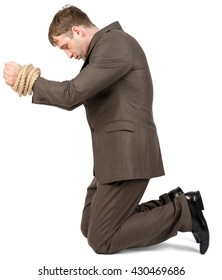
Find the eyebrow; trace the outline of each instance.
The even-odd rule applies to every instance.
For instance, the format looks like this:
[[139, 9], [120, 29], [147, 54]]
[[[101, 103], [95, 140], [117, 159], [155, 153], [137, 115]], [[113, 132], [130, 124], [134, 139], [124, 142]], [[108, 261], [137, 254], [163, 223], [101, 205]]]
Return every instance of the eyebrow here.
[[54, 38], [54, 40], [53, 41], [56, 46], [60, 49], [65, 49], [65, 48], [67, 44], [66, 42], [63, 42], [60, 47], [59, 45], [58, 42], [59, 44], [59, 39], [58, 38]]
[[58, 44], [57, 46], [58, 40], [56, 39], [53, 40], [54, 45], [61, 49], [64, 48], [64, 44], [59, 47]]

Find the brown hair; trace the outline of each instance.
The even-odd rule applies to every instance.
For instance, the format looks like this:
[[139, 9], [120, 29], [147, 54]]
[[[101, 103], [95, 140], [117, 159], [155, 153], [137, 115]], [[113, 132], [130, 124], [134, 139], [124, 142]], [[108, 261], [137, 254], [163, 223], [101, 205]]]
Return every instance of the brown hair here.
[[94, 26], [94, 25], [89, 18], [86, 13], [83, 12], [83, 11], [76, 7], [71, 5], [67, 5], [64, 7], [56, 13], [49, 27], [48, 36], [48, 38], [50, 42], [53, 46], [55, 46], [54, 39], [53, 41], [53, 36], [57, 36], [71, 32], [71, 28], [75, 25], [76, 26], [84, 25], [82, 26], [89, 27]]

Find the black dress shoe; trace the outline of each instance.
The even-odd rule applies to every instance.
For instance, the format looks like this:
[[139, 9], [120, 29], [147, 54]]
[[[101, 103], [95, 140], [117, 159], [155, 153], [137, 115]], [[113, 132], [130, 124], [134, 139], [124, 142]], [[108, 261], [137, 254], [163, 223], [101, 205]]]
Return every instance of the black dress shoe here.
[[[174, 189], [169, 192], [168, 193], [169, 196], [172, 201], [177, 197], [180, 195], [184, 194], [183, 190], [179, 187], [178, 187]], [[197, 243], [200, 243], [200, 241], [197, 234], [194, 232], [193, 231], [193, 235]]]
[[172, 200], [173, 200], [178, 196], [184, 193], [182, 189], [179, 187], [178, 187], [174, 189], [169, 192], [168, 193], [169, 198]]
[[189, 192], [185, 194], [187, 199], [191, 214], [192, 222], [192, 232], [197, 242], [200, 243], [200, 252], [201, 254], [205, 254], [209, 246], [209, 232], [208, 228], [207, 223], [202, 212], [204, 209], [203, 203], [200, 192], [196, 191], [197, 192]]

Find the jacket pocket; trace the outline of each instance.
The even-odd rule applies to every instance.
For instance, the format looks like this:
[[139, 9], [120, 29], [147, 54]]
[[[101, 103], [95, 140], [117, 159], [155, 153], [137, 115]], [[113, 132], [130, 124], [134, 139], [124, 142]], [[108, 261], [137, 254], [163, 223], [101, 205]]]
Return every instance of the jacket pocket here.
[[135, 126], [134, 122], [128, 121], [122, 120], [124, 121], [116, 121], [108, 123], [105, 126], [105, 132], [110, 133], [108, 132], [121, 131], [127, 131], [134, 132], [135, 130]]

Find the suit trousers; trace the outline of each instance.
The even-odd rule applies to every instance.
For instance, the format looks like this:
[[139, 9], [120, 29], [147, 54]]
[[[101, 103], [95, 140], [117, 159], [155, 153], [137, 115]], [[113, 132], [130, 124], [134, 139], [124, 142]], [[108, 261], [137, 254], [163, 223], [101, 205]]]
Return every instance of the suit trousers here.
[[108, 184], [101, 184], [94, 178], [87, 191], [84, 208], [82, 213], [81, 230], [84, 236], [87, 237], [89, 244], [97, 254], [112, 254], [128, 248], [145, 247], [160, 243], [176, 235], [178, 231], [183, 232], [192, 231], [192, 221], [188, 203], [184, 194], [177, 197], [172, 202], [167, 193], [160, 196], [158, 200], [154, 200], [139, 204], [140, 201], [147, 187], [149, 180], [133, 180], [116, 182]]

